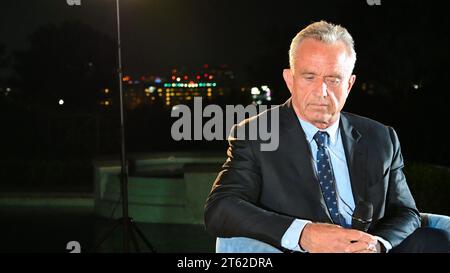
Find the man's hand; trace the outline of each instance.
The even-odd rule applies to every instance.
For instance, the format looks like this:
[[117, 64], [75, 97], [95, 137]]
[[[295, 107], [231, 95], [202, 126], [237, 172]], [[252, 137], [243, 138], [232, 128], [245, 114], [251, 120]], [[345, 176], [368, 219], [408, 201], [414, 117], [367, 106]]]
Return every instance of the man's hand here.
[[317, 253], [321, 252], [332, 253], [338, 252], [343, 253], [374, 253], [378, 252], [377, 244], [379, 244], [375, 237], [367, 233], [353, 229], [345, 229], [340, 226], [330, 224], [314, 223], [309, 223], [304, 228], [299, 241], [300, 247], [311, 253]]

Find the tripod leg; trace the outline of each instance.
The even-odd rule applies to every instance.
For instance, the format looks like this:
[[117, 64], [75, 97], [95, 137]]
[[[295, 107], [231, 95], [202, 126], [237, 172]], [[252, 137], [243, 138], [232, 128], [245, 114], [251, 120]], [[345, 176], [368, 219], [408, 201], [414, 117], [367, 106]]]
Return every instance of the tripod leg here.
[[133, 230], [133, 227], [144, 242], [147, 247], [150, 251], [152, 253], [156, 253], [156, 251], [148, 240], [145, 236], [137, 226], [133, 219], [131, 219], [131, 225]]
[[93, 250], [95, 251], [99, 250], [98, 249], [104, 242], [112, 233], [122, 222], [122, 219], [118, 219], [114, 225], [115, 226], [112, 226], [110, 230], [100, 239], [98, 244], [96, 244]]
[[[130, 228], [129, 232], [131, 236], [130, 236], [133, 243], [137, 252], [140, 253], [140, 250], [138, 242], [136, 239], [136, 238], [133, 228]], [[132, 224], [131, 220], [130, 223], [131, 224]]]

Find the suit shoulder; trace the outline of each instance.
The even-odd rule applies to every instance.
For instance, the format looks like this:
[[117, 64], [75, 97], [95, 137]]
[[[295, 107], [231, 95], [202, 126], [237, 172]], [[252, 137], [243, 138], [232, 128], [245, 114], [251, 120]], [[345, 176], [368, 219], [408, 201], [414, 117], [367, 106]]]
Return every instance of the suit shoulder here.
[[346, 112], [342, 112], [342, 113], [349, 121], [352, 125], [356, 127], [361, 129], [363, 128], [367, 130], [379, 130], [386, 131], [390, 129], [391, 128], [392, 130], [392, 126], [386, 125], [378, 121], [365, 117], [351, 113]]
[[263, 119], [271, 121], [270, 120], [271, 116], [276, 112], [280, 111], [280, 107], [283, 105], [271, 106], [273, 107], [262, 105], [263, 106], [248, 105], [245, 109], [250, 106], [251, 107], [255, 109], [257, 110], [252, 112], [256, 113], [256, 115], [254, 115], [239, 122], [239, 123], [235, 125], [239, 127], [244, 127], [249, 125], [253, 123], [257, 123], [259, 119], [260, 120]]

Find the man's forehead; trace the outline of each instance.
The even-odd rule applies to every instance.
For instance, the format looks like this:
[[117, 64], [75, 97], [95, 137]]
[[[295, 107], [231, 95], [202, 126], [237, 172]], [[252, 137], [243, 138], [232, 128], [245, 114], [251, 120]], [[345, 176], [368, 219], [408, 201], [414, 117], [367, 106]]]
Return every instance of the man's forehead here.
[[338, 40], [334, 42], [326, 42], [311, 38], [307, 38], [299, 42], [297, 49], [297, 53], [303, 51], [308, 50], [306, 51], [315, 50], [337, 50], [349, 53], [347, 48], [344, 42], [339, 40]]
[[342, 75], [348, 73], [351, 68], [351, 62], [330, 62], [326, 63], [322, 62], [307, 62], [309, 61], [302, 62], [299, 58], [296, 62], [295, 67], [296, 72], [303, 74], [315, 74], [320, 75], [324, 74], [329, 75]]
[[[329, 74], [335, 74], [340, 75], [349, 72], [352, 68], [353, 62], [344, 45], [331, 45], [318, 41], [315, 45], [309, 46], [306, 44], [301, 43], [294, 61], [295, 69], [301, 73], [306, 73], [321, 74], [325, 71]], [[301, 45], [307, 45], [304, 47]]]

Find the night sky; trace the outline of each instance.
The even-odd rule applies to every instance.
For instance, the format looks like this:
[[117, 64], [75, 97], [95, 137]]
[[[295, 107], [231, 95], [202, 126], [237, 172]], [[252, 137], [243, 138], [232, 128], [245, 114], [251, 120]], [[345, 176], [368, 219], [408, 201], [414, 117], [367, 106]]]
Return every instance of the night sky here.
[[[324, 19], [346, 26], [355, 38], [357, 51], [373, 44], [379, 31], [397, 32], [402, 26], [402, 20], [408, 21], [408, 28], [419, 28], [423, 20], [442, 20], [448, 24], [447, 16], [439, 16], [442, 12], [440, 2], [426, 5], [426, 1], [395, 1], [395, 5], [389, 1], [382, 1], [380, 6], [369, 6], [365, 0], [323, 1], [292, 1], [230, 0], [224, 1], [198, 0], [121, 0], [121, 11], [123, 57], [125, 70], [131, 73], [159, 73], [163, 69], [182, 66], [194, 66], [206, 63], [217, 64], [227, 64], [238, 71], [263, 59], [269, 54], [275, 54], [282, 66], [287, 66], [287, 52], [290, 40], [297, 31], [313, 21]], [[0, 43], [4, 43], [8, 51], [27, 48], [27, 36], [39, 26], [48, 23], [79, 20], [114, 38], [116, 34], [115, 0], [81, 0], [81, 6], [68, 6], [65, 0], [15, 0], [3, 2], [0, 11]]]

